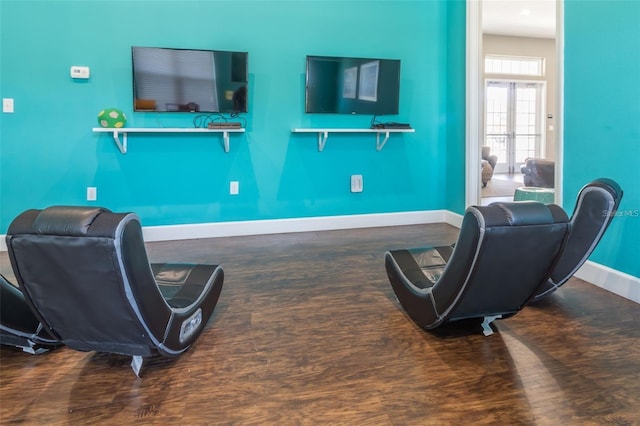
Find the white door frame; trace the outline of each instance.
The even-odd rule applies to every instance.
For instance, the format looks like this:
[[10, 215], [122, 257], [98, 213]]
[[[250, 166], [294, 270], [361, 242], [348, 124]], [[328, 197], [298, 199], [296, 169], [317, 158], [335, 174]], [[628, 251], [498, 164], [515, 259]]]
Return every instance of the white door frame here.
[[481, 72], [482, 32], [481, 0], [468, 0], [466, 18], [466, 150], [466, 191], [465, 195], [466, 207], [480, 204], [481, 193], [480, 184], [480, 169], [482, 126], [481, 114], [484, 95]]
[[[480, 204], [481, 195], [480, 182], [480, 175], [481, 141], [483, 134], [481, 115], [483, 111], [484, 97], [484, 84], [481, 69], [483, 63], [482, 52], [482, 0], [467, 0], [466, 27], [466, 141], [466, 187], [465, 196], [466, 206]], [[564, 88], [564, 9], [563, 0], [556, 0], [556, 40], [557, 74], [555, 124], [555, 149], [556, 153], [555, 170], [555, 203], [562, 206], [562, 174], [563, 152]]]

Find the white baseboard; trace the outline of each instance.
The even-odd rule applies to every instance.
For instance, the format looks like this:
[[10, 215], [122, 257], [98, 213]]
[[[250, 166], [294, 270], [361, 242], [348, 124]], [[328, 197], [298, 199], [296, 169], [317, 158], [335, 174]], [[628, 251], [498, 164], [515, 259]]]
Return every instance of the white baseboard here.
[[144, 227], [143, 233], [146, 242], [202, 238], [255, 235], [347, 229], [437, 223], [447, 222], [445, 218], [448, 212], [441, 210], [425, 211], [335, 216], [247, 221], [227, 222]]
[[[462, 217], [445, 210], [427, 210], [410, 212], [315, 217], [284, 219], [256, 220], [229, 222], [222, 222], [200, 223], [180, 225], [144, 226], [142, 230], [145, 242], [160, 241], [187, 240], [199, 238], [236, 237], [250, 235], [281, 234], [293, 232], [329, 231], [333, 230], [361, 228], [373, 228], [383, 226], [413, 225], [444, 222], [458, 227]], [[7, 251], [6, 235], [0, 235], [0, 251]]]
[[[235, 236], [240, 236], [332, 230], [392, 226], [438, 223], [447, 223], [458, 227], [456, 216], [460, 216], [445, 210], [424, 211], [336, 216], [246, 221], [222, 222], [143, 227], [143, 238], [147, 242], [196, 239]], [[7, 251], [6, 240], [6, 235], [0, 235], [0, 251]]]
[[576, 277], [623, 297], [640, 304], [640, 278], [621, 272], [600, 264], [588, 260], [575, 274]]
[[[438, 223], [445, 223], [460, 228], [463, 216], [446, 210], [354, 215], [282, 219], [192, 224], [143, 227], [144, 240], [148, 242], [238, 236], [348, 229]], [[640, 304], [640, 279], [588, 260], [577, 272], [575, 276], [590, 283]], [[0, 251], [7, 251], [6, 235], [0, 235]]]

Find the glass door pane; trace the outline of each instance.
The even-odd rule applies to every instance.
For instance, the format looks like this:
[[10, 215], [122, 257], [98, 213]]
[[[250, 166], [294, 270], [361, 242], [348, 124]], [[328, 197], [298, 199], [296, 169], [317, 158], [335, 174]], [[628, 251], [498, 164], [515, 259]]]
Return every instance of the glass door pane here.
[[485, 145], [490, 147], [491, 154], [497, 156], [497, 163], [494, 172], [506, 172], [507, 168], [507, 155], [509, 132], [509, 115], [508, 111], [509, 105], [509, 88], [507, 83], [497, 83], [491, 82], [487, 85], [486, 94]]
[[515, 101], [514, 150], [513, 166], [514, 170], [518, 171], [527, 157], [536, 157], [540, 155], [540, 139], [541, 141], [540, 122], [539, 88], [537, 83], [514, 83], [515, 97]]

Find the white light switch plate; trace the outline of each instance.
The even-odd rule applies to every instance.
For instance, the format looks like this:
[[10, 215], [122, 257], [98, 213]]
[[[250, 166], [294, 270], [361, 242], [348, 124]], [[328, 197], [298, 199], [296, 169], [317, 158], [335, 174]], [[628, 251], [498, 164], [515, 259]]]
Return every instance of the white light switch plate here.
[[13, 113], [14, 111], [14, 99], [12, 98], [3, 98], [3, 112], [6, 113]]

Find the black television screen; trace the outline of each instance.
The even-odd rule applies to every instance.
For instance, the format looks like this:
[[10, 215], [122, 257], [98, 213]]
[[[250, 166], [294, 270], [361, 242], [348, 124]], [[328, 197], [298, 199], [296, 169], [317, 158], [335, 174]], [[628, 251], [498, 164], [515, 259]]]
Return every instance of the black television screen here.
[[248, 70], [248, 52], [242, 52], [144, 47], [133, 46], [132, 52], [133, 88], [134, 111], [188, 112], [221, 113], [240, 113], [248, 111], [247, 100]]
[[307, 56], [306, 69], [306, 80], [305, 109], [307, 113], [368, 114], [378, 115], [393, 114], [398, 114], [399, 108], [400, 68], [400, 60], [322, 56]]

